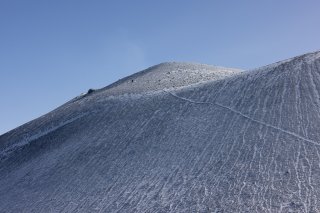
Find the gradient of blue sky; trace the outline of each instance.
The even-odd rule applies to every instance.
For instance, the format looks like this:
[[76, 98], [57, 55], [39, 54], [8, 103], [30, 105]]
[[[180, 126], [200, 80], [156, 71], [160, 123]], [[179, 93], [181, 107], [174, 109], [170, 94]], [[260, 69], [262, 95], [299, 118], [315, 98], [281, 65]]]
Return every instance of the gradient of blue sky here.
[[1, 93], [0, 114], [0, 134], [18, 126], [51, 110], [90, 88], [99, 88], [107, 85], [118, 79], [155, 64], [166, 61], [187, 61], [247, 69], [254, 68], [297, 55], [320, 49], [320, 0], [270, 0], [266, 1], [248, 0], [235, 1], [221, 0], [160, 0], [107, 0], [103, 1], [95, 0], [0, 0], [0, 89]]

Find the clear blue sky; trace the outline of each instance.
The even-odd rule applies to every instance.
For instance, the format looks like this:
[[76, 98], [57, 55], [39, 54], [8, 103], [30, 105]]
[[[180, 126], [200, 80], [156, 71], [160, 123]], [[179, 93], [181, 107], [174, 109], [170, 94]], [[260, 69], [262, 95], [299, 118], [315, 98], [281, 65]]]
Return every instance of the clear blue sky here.
[[247, 69], [254, 68], [311, 51], [320, 50], [320, 0], [270, 0], [266, 1], [248, 0], [235, 1], [221, 0], [157, 0], [113, 0], [50, 0], [0, 0], [0, 89], [1, 93], [0, 112], [0, 135], [53, 109], [90, 88], [99, 88], [107, 85], [118, 79], [155, 64], [166, 61], [187, 61]]

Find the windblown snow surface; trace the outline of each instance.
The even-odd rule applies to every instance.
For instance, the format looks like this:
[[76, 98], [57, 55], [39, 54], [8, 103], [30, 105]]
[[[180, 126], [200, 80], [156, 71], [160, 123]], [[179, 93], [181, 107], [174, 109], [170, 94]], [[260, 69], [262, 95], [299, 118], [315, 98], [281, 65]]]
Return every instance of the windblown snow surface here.
[[320, 212], [320, 52], [314, 52], [243, 73], [233, 69], [176, 63], [161, 64], [119, 81], [105, 88], [80, 96], [49, 113], [39, 118], [0, 136], [0, 212]]

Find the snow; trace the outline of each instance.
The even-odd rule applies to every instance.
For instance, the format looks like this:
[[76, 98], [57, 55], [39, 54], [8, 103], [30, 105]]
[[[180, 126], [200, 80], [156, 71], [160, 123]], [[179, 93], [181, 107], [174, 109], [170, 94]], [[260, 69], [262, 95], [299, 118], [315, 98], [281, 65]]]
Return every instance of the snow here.
[[10, 146], [0, 151], [0, 159], [4, 159], [5, 158], [10, 154], [16, 151], [17, 151], [27, 145], [33, 141], [38, 139], [52, 132], [57, 130], [62, 127], [73, 122], [86, 115], [87, 114], [82, 114], [84, 115], [79, 115], [73, 118], [63, 121], [61, 121], [58, 125], [52, 126], [47, 127], [45, 130], [42, 130], [36, 133], [31, 136], [26, 137], [22, 140], [12, 144], [10, 144]]
[[318, 146], [320, 146], [320, 143], [318, 142], [313, 141], [297, 134], [293, 132], [288, 131], [283, 129], [269, 124], [255, 119], [250, 117], [249, 116], [244, 114], [239, 111], [235, 110], [231, 108], [218, 103], [204, 102], [200, 102], [192, 100], [175, 95], [177, 94], [172, 94], [174, 93], [168, 91], [168, 93], [177, 98], [191, 103], [198, 104], [212, 104], [228, 110], [245, 118], [250, 120], [251, 121], [256, 123], [282, 132], [295, 137]]
[[[161, 64], [131, 76], [102, 89], [76, 98], [44, 116], [0, 136], [0, 153], [6, 153], [5, 157], [0, 158], [0, 209], [4, 212], [275, 212], [320, 212], [320, 206], [320, 61], [320, 52], [314, 52], [250, 71], [240, 72], [233, 69], [213, 67], [206, 65], [179, 63], [169, 63]], [[160, 80], [164, 84], [154, 84]]]
[[240, 73], [242, 70], [238, 69], [221, 67], [202, 64], [189, 63], [181, 62], [166, 62], [149, 68], [145, 70], [132, 75], [118, 81], [102, 89], [102, 91], [108, 94], [116, 95], [130, 93], [138, 93], [154, 91], [165, 89], [176, 88], [187, 86], [194, 84], [210, 81], [217, 80]]

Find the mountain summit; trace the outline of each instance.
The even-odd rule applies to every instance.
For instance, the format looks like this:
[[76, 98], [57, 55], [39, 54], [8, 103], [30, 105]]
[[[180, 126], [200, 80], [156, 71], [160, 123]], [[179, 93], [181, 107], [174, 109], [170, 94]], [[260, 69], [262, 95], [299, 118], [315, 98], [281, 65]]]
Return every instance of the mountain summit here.
[[214, 66], [203, 64], [171, 62], [168, 62], [159, 64], [137, 73], [122, 79], [104, 88], [103, 90], [107, 90], [107, 94], [114, 94], [116, 95], [128, 93], [138, 93], [154, 91], [164, 89], [176, 88], [178, 87], [189, 86], [193, 84], [209, 81], [221, 79], [241, 72], [241, 70]]
[[314, 52], [243, 73], [239, 70], [185, 63], [164, 63], [123, 79], [109, 86], [78, 97], [47, 114], [39, 118], [0, 136], [0, 209], [4, 212], [211, 212], [320, 212], [320, 52]]

